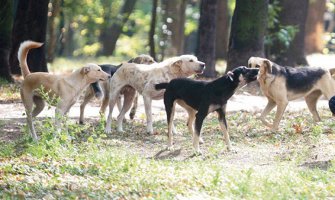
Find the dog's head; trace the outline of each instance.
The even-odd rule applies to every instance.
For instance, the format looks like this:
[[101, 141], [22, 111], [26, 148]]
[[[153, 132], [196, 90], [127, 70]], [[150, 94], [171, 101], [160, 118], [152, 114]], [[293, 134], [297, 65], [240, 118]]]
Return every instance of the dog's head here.
[[236, 68], [232, 71], [227, 72], [227, 76], [229, 77], [231, 81], [235, 81], [238, 80], [239, 84], [239, 86], [243, 86], [246, 84], [256, 80], [258, 75], [259, 69], [255, 68], [248, 68], [244, 66], [241, 66]]
[[104, 72], [99, 65], [93, 63], [89, 63], [80, 69], [80, 73], [88, 78], [89, 82], [92, 83], [100, 80], [102, 81], [106, 80], [111, 77], [108, 73]]
[[150, 56], [145, 54], [142, 54], [137, 57], [133, 58], [127, 62], [130, 63], [145, 64], [150, 64], [148, 65], [155, 63], [156, 63], [154, 59]]
[[272, 72], [273, 63], [269, 60], [264, 58], [256, 57], [250, 57], [248, 61], [248, 66], [251, 68], [259, 68], [259, 77], [266, 76], [267, 74], [271, 74]]
[[175, 60], [172, 64], [173, 71], [177, 72], [181, 74], [191, 75], [194, 74], [202, 74], [205, 68], [205, 63], [200, 61], [198, 61], [197, 57], [192, 55], [183, 55], [178, 57], [177, 56], [177, 60]]

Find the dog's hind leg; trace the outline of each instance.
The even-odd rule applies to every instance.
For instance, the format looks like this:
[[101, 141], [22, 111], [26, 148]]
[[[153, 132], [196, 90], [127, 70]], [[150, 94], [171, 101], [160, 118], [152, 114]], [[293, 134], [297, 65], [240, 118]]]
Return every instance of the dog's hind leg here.
[[124, 92], [124, 99], [123, 106], [117, 118], [117, 130], [120, 132], [124, 131], [122, 129], [123, 125], [122, 124], [126, 113], [130, 108], [132, 104], [136, 91], [133, 88], [132, 90], [128, 90], [125, 94]]
[[167, 114], [168, 132], [168, 147], [166, 147], [170, 150], [173, 149], [173, 126], [174, 128], [173, 122], [175, 110], [175, 103], [174, 99], [171, 98], [166, 95], [164, 97], [164, 101], [166, 113]]
[[33, 100], [35, 105], [35, 109], [34, 107], [32, 114], [32, 117], [36, 117], [44, 108], [45, 107], [45, 103], [43, 99], [41, 97], [37, 96], [33, 96]]
[[268, 102], [266, 106], [262, 112], [259, 118], [262, 122], [265, 125], [269, 127], [273, 127], [272, 126], [271, 124], [267, 122], [265, 118], [276, 105], [276, 104], [272, 99], [268, 98]]
[[109, 99], [109, 94], [105, 94], [105, 96], [103, 97], [101, 106], [99, 112], [102, 117], [105, 113], [107, 107], [109, 103], [110, 97]]
[[136, 92], [135, 97], [133, 101], [133, 105], [129, 114], [130, 119], [134, 119], [134, 115], [135, 116], [138, 105], [138, 98], [139, 94]]
[[150, 96], [144, 95], [143, 95], [145, 110], [147, 122], [147, 134], [153, 134], [153, 127], [152, 116], [152, 112], [151, 108], [152, 100]]
[[319, 114], [318, 114], [316, 105], [318, 100], [321, 95], [322, 94], [320, 90], [317, 90], [313, 92], [306, 96], [305, 99], [307, 105], [310, 111], [313, 116], [314, 121], [317, 122], [321, 120]]
[[227, 150], [230, 151], [232, 150], [232, 148], [229, 136], [227, 123], [226, 118], [226, 106], [227, 105], [223, 106], [223, 108], [217, 110], [219, 123], [221, 128], [223, 132], [225, 142], [227, 146]]
[[30, 131], [30, 133], [34, 141], [37, 141], [38, 139], [33, 123], [32, 111], [33, 109], [33, 94], [29, 92], [24, 92], [24, 89], [21, 89], [20, 94], [21, 94], [21, 98], [24, 105], [27, 117], [27, 124]]
[[109, 112], [106, 123], [105, 132], [106, 133], [111, 133], [111, 129], [112, 117], [113, 109], [116, 103], [118, 96], [119, 98], [120, 89], [115, 89], [110, 93], [109, 108]]
[[84, 111], [87, 104], [94, 96], [94, 93], [92, 88], [88, 88], [85, 94], [84, 99], [80, 106], [80, 111], [79, 124], [84, 124]]

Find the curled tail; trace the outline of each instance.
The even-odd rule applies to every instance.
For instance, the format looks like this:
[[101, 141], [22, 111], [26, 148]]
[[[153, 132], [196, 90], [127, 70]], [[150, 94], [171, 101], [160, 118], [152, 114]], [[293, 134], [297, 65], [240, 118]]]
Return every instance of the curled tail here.
[[157, 90], [166, 89], [169, 83], [158, 83], [160, 84], [155, 84], [155, 89]]
[[42, 43], [31, 41], [28, 40], [21, 43], [18, 52], [18, 58], [21, 69], [21, 74], [22, 72], [23, 77], [27, 77], [26, 76], [31, 73], [30, 72], [29, 68], [27, 64], [27, 56], [30, 49], [41, 47], [44, 44]]

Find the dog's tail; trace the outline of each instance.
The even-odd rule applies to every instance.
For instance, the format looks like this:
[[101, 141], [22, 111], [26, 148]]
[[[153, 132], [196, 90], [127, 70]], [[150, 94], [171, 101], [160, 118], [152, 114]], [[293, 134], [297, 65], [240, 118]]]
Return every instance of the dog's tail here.
[[19, 63], [21, 68], [21, 72], [23, 76], [24, 77], [26, 77], [29, 73], [30, 75], [30, 71], [28, 67], [27, 60], [27, 56], [30, 49], [41, 47], [44, 44], [42, 43], [31, 41], [27, 40], [29, 41], [26, 41], [22, 42], [20, 46], [18, 51], [18, 55]]
[[158, 83], [160, 84], [155, 84], [155, 89], [158, 90], [166, 89], [169, 83]]

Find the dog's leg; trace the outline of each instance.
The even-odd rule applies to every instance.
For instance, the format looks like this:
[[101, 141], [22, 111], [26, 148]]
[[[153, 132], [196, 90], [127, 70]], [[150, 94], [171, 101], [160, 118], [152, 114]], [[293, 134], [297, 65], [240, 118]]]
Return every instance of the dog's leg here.
[[269, 114], [269, 113], [276, 105], [276, 104], [272, 99], [268, 98], [268, 102], [266, 106], [262, 112], [260, 117], [259, 118], [262, 122], [265, 125], [269, 127], [272, 127], [272, 125], [266, 121], [265, 117]]
[[221, 109], [217, 110], [219, 123], [221, 128], [223, 132], [225, 142], [227, 146], [227, 150], [230, 151], [232, 150], [232, 148], [229, 136], [227, 123], [226, 120], [226, 105]]
[[33, 96], [33, 100], [35, 105], [35, 107], [32, 113], [32, 117], [36, 117], [44, 108], [45, 107], [45, 103], [43, 99], [41, 97], [37, 96]]
[[[197, 154], [202, 154], [202, 153], [199, 147], [199, 142], [201, 135], [201, 131], [202, 125], [204, 120], [207, 115], [208, 111], [208, 109], [199, 109], [199, 110], [196, 115], [195, 124], [195, 130], [193, 136], [193, 146], [196, 153]], [[204, 107], [208, 108], [208, 106], [204, 106]]]
[[105, 94], [105, 96], [103, 98], [101, 106], [99, 112], [102, 117], [105, 113], [107, 107], [109, 103], [110, 98], [109, 95], [110, 94]]
[[173, 122], [174, 114], [175, 104], [174, 99], [171, 99], [166, 96], [165, 95], [164, 102], [167, 116], [168, 128], [168, 150], [172, 150], [173, 148]]
[[[187, 125], [188, 129], [192, 136], [194, 135], [194, 124], [196, 112], [195, 110], [188, 108], [183, 107], [187, 110], [188, 114], [188, 116]], [[201, 137], [199, 137], [199, 142], [200, 144], [204, 144], [203, 138]]]
[[33, 109], [33, 94], [30, 92], [29, 91], [25, 92], [24, 89], [21, 89], [20, 94], [21, 94], [21, 98], [24, 105], [27, 117], [27, 124], [30, 131], [30, 133], [34, 141], [37, 141], [38, 139], [33, 123], [32, 111]]
[[277, 105], [277, 110], [273, 125], [271, 129], [273, 130], [273, 131], [278, 129], [279, 124], [282, 118], [284, 112], [288, 104], [288, 101], [287, 100], [284, 100], [280, 101]]
[[84, 111], [87, 104], [94, 96], [94, 92], [93, 92], [91, 87], [89, 88], [88, 88], [85, 94], [84, 99], [80, 106], [80, 111], [79, 124], [84, 124]]
[[125, 93], [124, 94], [124, 99], [123, 106], [120, 112], [120, 113], [117, 118], [117, 130], [120, 132], [122, 132], [123, 122], [126, 112], [129, 110], [132, 104], [136, 91], [134, 90], [130, 90]]
[[314, 121], [317, 122], [321, 120], [319, 114], [318, 114], [316, 105], [318, 100], [321, 95], [322, 94], [320, 90], [316, 90], [318, 91], [315, 91], [306, 96], [305, 99], [307, 105], [310, 111], [313, 116]]
[[106, 123], [105, 132], [106, 133], [111, 133], [111, 129], [112, 117], [113, 109], [116, 103], [117, 99], [119, 95], [119, 91], [113, 91], [110, 95], [109, 108], [109, 112]]
[[117, 99], [117, 103], [116, 101], [117, 107], [119, 112], [121, 112], [122, 108], [122, 102], [121, 104], [122, 98], [122, 97], [120, 94]]
[[134, 119], [135, 114], [137, 109], [138, 103], [138, 97], [139, 95], [136, 91], [135, 97], [133, 101], [133, 105], [129, 114], [130, 119]]
[[152, 100], [150, 96], [144, 95], [143, 95], [145, 110], [147, 122], [147, 133], [149, 134], [153, 134], [152, 116], [152, 112], [151, 108]]

